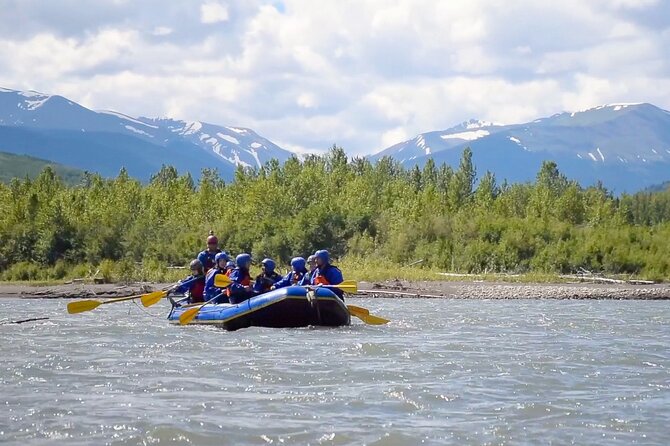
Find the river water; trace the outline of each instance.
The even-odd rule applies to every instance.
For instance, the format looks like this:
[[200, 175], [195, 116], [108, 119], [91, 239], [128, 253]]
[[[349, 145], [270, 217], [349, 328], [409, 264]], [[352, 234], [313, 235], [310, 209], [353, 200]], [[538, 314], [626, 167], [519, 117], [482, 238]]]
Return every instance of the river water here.
[[350, 327], [331, 329], [247, 329], [228, 333], [212, 327], [170, 326], [164, 318], [169, 308], [165, 302], [145, 310], [131, 303], [114, 303], [80, 315], [67, 315], [66, 301], [0, 299], [2, 314], [12, 320], [49, 315], [48, 321], [0, 325], [0, 444], [195, 444], [199, 445], [280, 444], [356, 444], [387, 445], [438, 444], [668, 444], [670, 440], [670, 301], [623, 301], [355, 299], [349, 300], [393, 321], [385, 326], [366, 326], [356, 319]]

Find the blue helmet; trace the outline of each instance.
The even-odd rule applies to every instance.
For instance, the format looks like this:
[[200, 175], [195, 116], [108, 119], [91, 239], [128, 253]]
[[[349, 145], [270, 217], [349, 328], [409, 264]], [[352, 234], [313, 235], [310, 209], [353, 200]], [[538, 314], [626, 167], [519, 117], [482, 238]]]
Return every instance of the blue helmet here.
[[242, 253], [237, 256], [235, 261], [238, 267], [241, 268], [248, 268], [250, 263], [251, 263], [252, 258], [250, 257], [252, 256], [247, 253]]
[[226, 269], [234, 269], [236, 267], [235, 262], [231, 261], [228, 261], [226, 264]]
[[294, 271], [299, 272], [303, 271], [305, 270], [306, 262], [304, 258], [302, 257], [294, 257], [291, 261], [291, 265]]
[[266, 258], [262, 260], [261, 264], [265, 267], [265, 271], [269, 273], [275, 272], [274, 271], [276, 266], [275, 262], [271, 259], [270, 258]]
[[320, 259], [325, 263], [329, 263], [330, 259], [329, 251], [325, 250], [319, 250], [314, 253], [314, 255], [316, 259]]
[[225, 260], [227, 263], [230, 259], [227, 253], [225, 252], [221, 252], [216, 254], [214, 259], [217, 266], [220, 260]]

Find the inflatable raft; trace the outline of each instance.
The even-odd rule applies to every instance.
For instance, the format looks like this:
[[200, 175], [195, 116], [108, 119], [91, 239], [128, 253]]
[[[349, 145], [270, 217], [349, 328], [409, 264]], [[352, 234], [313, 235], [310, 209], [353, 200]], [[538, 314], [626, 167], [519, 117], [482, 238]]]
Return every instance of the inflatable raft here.
[[[328, 289], [324, 288], [309, 290], [303, 287], [292, 286], [281, 288], [249, 299], [239, 304], [212, 304], [204, 306], [190, 323], [199, 324], [216, 325], [230, 331], [253, 326], [277, 328], [286, 328], [312, 326], [342, 326], [351, 324], [350, 314], [344, 302]], [[179, 325], [179, 316], [191, 306], [174, 306], [168, 316], [169, 322]]]

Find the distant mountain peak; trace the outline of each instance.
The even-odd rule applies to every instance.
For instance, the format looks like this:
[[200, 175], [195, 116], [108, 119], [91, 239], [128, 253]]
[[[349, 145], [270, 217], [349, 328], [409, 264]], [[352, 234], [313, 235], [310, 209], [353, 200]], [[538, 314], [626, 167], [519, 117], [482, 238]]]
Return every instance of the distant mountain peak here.
[[293, 156], [292, 152], [285, 150], [248, 128], [210, 124], [202, 121], [191, 121], [166, 118], [136, 118], [116, 111], [106, 110], [94, 111], [73, 102], [61, 96], [46, 94], [34, 91], [20, 91], [0, 87], [0, 143], [6, 151], [22, 154], [27, 154], [107, 174], [118, 170], [119, 166], [134, 167], [134, 171], [146, 176], [154, 173], [147, 169], [158, 170], [162, 164], [172, 164], [176, 167], [189, 170], [197, 177], [202, 167], [218, 168], [228, 178], [232, 177], [236, 166], [261, 167], [273, 158], [282, 162]]
[[584, 185], [593, 184], [600, 179], [609, 187], [621, 191], [639, 190], [652, 182], [662, 182], [670, 178], [670, 112], [648, 103], [610, 103], [575, 112], [563, 112], [524, 123], [505, 125], [475, 119], [471, 119], [446, 130], [425, 132], [383, 150], [369, 157], [373, 162], [384, 156], [390, 156], [405, 166], [423, 165], [429, 157], [436, 163], [446, 162], [455, 167], [464, 148], [469, 146], [473, 151], [475, 163], [481, 171], [490, 170], [499, 178], [505, 178], [513, 182], [532, 180], [543, 160], [555, 160], [564, 172]]

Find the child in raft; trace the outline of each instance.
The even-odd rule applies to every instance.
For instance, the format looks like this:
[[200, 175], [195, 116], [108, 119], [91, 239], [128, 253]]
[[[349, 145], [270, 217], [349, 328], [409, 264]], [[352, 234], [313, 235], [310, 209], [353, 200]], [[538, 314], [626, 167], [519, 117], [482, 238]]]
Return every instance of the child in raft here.
[[[324, 285], [336, 285], [343, 282], [343, 276], [341, 271], [335, 266], [330, 263], [330, 256], [328, 250], [320, 250], [315, 252], [314, 257], [315, 255], [317, 267], [311, 276], [310, 284], [315, 286]], [[339, 288], [330, 288], [340, 299], [344, 300], [344, 294]]]
[[178, 293], [187, 294], [187, 303], [195, 303], [204, 302], [205, 275], [202, 263], [195, 258], [190, 264], [191, 275], [180, 281], [180, 284], [171, 289], [168, 294], [173, 293]]
[[221, 252], [216, 254], [214, 267], [208, 271], [206, 275], [204, 292], [206, 302], [218, 296], [219, 296], [214, 303], [228, 303], [228, 296], [224, 293], [224, 289], [219, 288], [214, 285], [217, 274], [226, 275], [227, 271], [227, 265], [230, 260], [226, 252]]
[[282, 276], [275, 271], [276, 263], [271, 258], [266, 258], [261, 262], [262, 268], [262, 272], [256, 277], [253, 289], [256, 294], [261, 294], [270, 291], [278, 281], [282, 279]]
[[251, 278], [249, 270], [252, 259], [248, 253], [241, 253], [236, 258], [236, 263], [237, 267], [230, 271], [229, 276], [232, 282], [226, 291], [230, 303], [235, 304], [242, 302], [254, 296], [254, 292], [251, 283]]
[[306, 260], [302, 257], [294, 257], [291, 262], [292, 271], [276, 283], [274, 285], [271, 289], [275, 289], [290, 286], [300, 286], [309, 284], [310, 275], [306, 268]]

